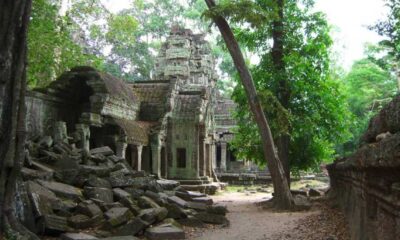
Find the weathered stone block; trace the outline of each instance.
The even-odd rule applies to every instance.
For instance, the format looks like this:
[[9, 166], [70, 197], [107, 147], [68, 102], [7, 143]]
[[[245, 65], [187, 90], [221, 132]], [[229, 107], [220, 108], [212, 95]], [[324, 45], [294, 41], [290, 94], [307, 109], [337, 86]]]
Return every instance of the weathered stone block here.
[[137, 234], [144, 230], [148, 225], [147, 223], [142, 220], [138, 217], [135, 217], [130, 221], [118, 228], [114, 231], [113, 235], [118, 236], [136, 235]]
[[142, 196], [138, 198], [138, 206], [141, 208], [156, 208], [160, 207], [156, 202], [149, 198], [145, 196]]
[[64, 233], [60, 236], [61, 240], [96, 240], [99, 238], [89, 235], [90, 234], [80, 233]]
[[171, 224], [163, 224], [158, 226], [150, 228], [146, 230], [145, 236], [151, 240], [155, 240], [174, 239], [185, 239], [185, 233], [182, 229], [175, 226]]
[[84, 194], [87, 198], [91, 198], [98, 199], [106, 203], [112, 203], [113, 201], [113, 193], [111, 189], [107, 188], [89, 187], [84, 187]]
[[99, 154], [106, 156], [112, 155], [114, 154], [113, 150], [109, 147], [108, 146], [104, 146], [104, 147], [95, 148], [90, 150], [90, 154], [92, 155]]
[[183, 208], [187, 207], [188, 205], [186, 201], [176, 196], [170, 196], [172, 197], [168, 197], [168, 201], [171, 203], [177, 204], [179, 206]]
[[107, 211], [105, 214], [108, 223], [111, 227], [115, 227], [127, 222], [128, 221], [132, 218], [133, 215], [128, 208], [123, 207], [119, 207], [117, 208], [113, 208]]
[[197, 214], [196, 213], [195, 217], [206, 223], [215, 224], [229, 224], [229, 222], [225, 216], [221, 215], [214, 214], [205, 212], [201, 212]]
[[39, 183], [43, 186], [55, 193], [57, 196], [73, 200], [78, 200], [82, 198], [82, 194], [81, 189], [74, 187], [73, 186], [57, 182], [53, 182], [45, 181], [40, 180]]

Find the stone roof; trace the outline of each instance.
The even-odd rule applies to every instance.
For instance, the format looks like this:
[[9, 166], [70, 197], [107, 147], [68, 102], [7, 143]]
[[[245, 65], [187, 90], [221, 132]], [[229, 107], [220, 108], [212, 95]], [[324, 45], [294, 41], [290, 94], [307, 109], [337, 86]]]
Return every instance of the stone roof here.
[[[137, 99], [124, 81], [106, 73], [101, 72], [92, 67], [84, 66], [79, 66], [71, 69], [71, 70], [64, 73], [55, 81], [48, 86], [45, 91], [51, 94], [61, 97], [71, 97], [70, 93], [74, 96], [77, 90], [75, 86], [81, 82], [87, 82], [93, 92], [100, 93], [108, 94], [111, 96], [122, 99], [128, 102], [137, 102]], [[88, 83], [90, 80], [92, 84]]]
[[112, 120], [116, 123], [114, 124], [118, 125], [124, 132], [124, 133], [127, 137], [127, 142], [131, 144], [140, 145], [148, 145], [150, 132], [152, 127], [157, 124], [153, 122], [133, 121], [121, 119], [116, 119], [116, 118]]
[[140, 101], [139, 120], [144, 121], [159, 121], [165, 114], [167, 110], [167, 105], [166, 103], [170, 94], [170, 81], [148, 81], [144, 82], [140, 82], [132, 84], [131, 88]]

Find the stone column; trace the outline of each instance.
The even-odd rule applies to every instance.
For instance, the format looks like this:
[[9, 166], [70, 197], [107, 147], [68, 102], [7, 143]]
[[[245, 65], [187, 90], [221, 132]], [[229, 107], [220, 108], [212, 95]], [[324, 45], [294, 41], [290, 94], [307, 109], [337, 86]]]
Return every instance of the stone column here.
[[206, 176], [206, 153], [207, 155], [205, 148], [206, 150], [205, 145], [206, 145], [204, 139], [200, 139], [199, 146], [199, 175], [202, 176]]
[[153, 145], [152, 143], [151, 147], [152, 155], [152, 173], [156, 175], [157, 177], [161, 178], [161, 146], [159, 145]]
[[127, 147], [128, 146], [126, 137], [120, 137], [116, 142], [116, 156], [120, 157], [125, 159], [126, 155], [126, 151]]
[[86, 164], [90, 156], [90, 129], [88, 125], [84, 124], [76, 124], [75, 126], [76, 130], [79, 135], [80, 139], [80, 143], [79, 147], [83, 150], [82, 151], [83, 164]]
[[211, 146], [211, 161], [212, 165], [211, 167], [211, 171], [215, 170], [217, 167], [217, 158], [216, 154], [217, 154], [216, 148], [216, 144], [214, 141], [213, 144]]
[[138, 145], [136, 146], [137, 150], [137, 171], [141, 171], [142, 169], [142, 155], [143, 145]]
[[221, 171], [226, 171], [226, 168], [227, 164], [226, 166], [227, 154], [227, 143], [225, 142], [221, 142], [221, 162], [220, 167]]

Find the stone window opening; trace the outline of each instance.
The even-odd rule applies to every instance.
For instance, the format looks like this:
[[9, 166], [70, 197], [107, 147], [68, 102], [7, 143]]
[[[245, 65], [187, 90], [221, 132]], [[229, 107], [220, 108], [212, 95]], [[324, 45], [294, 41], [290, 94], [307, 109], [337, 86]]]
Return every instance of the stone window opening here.
[[177, 168], [186, 168], [186, 149], [184, 148], [178, 148], [176, 149], [177, 153]]

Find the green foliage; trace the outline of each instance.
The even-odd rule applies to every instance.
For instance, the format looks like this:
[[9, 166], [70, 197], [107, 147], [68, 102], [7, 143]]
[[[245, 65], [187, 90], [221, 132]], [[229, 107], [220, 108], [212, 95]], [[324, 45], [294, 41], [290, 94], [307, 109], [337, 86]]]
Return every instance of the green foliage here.
[[355, 150], [358, 145], [360, 137], [367, 127], [370, 118], [379, 112], [382, 107], [391, 100], [391, 99], [396, 93], [396, 81], [387, 69], [385, 70], [371, 60], [369, 59], [362, 59], [354, 63], [349, 73], [344, 77], [343, 81], [346, 87], [347, 100], [350, 110], [354, 116], [354, 118], [351, 129], [352, 137], [343, 147], [343, 154], [350, 153]]
[[41, 87], [46, 86], [49, 82], [53, 80], [63, 72], [76, 65], [90, 65], [100, 67], [102, 60], [93, 55], [86, 54], [83, 48], [78, 44], [73, 41], [71, 27], [74, 24], [68, 16], [59, 16], [60, 5], [49, 0], [34, 0], [33, 5], [31, 19], [28, 35], [28, 83], [29, 87]]
[[[291, 92], [286, 114], [277, 114], [284, 111], [269, 98], [261, 99], [264, 103], [264, 109], [269, 120], [273, 134], [275, 138], [286, 132], [290, 134], [290, 142], [289, 157], [292, 170], [300, 170], [317, 167], [321, 161], [332, 161], [335, 144], [345, 141], [349, 137], [348, 130], [350, 119], [342, 86], [335, 79], [330, 67], [329, 51], [332, 41], [329, 34], [330, 30], [323, 14], [311, 11], [312, 1], [303, 1], [289, 0], [285, 2], [283, 23], [284, 29], [284, 63], [285, 69], [281, 71], [274, 68], [271, 49], [272, 27], [270, 23], [254, 29], [249, 30], [243, 27], [237, 36], [241, 42], [250, 47], [250, 50], [255, 51], [261, 56], [261, 62], [251, 70], [258, 91], [263, 92], [267, 89], [277, 97], [281, 89], [281, 78], [287, 79], [287, 90]], [[249, 114], [246, 103], [242, 101], [244, 94], [243, 90], [238, 86], [233, 95], [233, 99], [240, 105], [237, 113], [238, 129], [233, 145], [241, 157], [253, 160], [259, 163], [263, 161], [259, 135], [256, 127]], [[256, 1], [260, 6], [268, 1]], [[264, 8], [267, 12], [271, 8]]]

